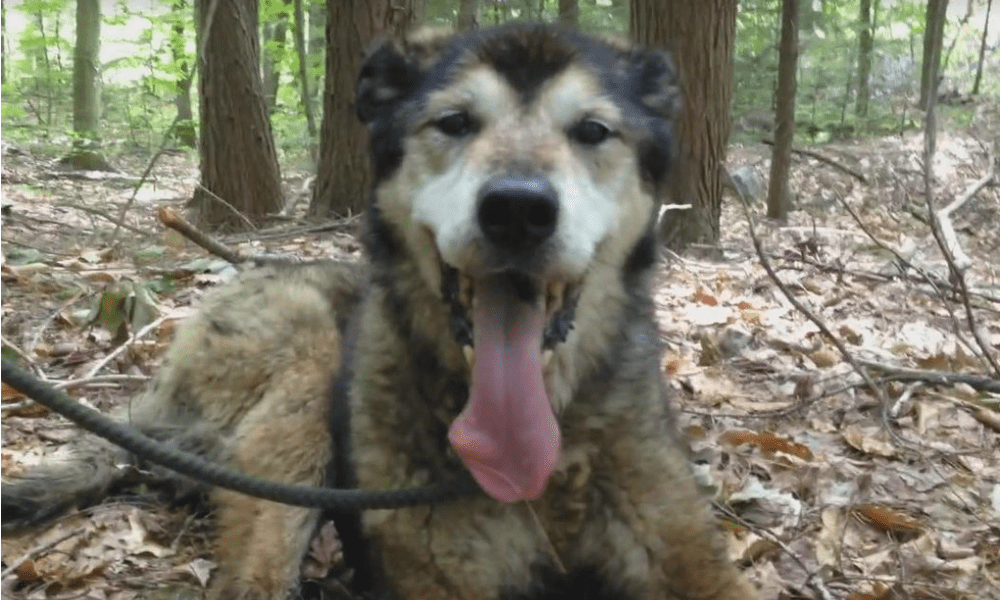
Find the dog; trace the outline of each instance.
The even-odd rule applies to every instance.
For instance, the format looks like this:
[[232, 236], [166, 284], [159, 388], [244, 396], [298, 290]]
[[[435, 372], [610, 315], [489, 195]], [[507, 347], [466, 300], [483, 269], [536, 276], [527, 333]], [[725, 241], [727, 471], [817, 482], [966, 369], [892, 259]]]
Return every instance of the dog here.
[[[666, 53], [588, 36], [552, 25], [516, 24], [465, 34], [429, 33], [377, 44], [367, 56], [358, 80], [356, 110], [370, 131], [373, 183], [364, 239], [365, 265], [330, 262], [257, 268], [206, 296], [198, 313], [180, 328], [151, 389], [133, 406], [132, 423], [160, 438], [259, 476], [291, 483], [398, 490], [471, 474], [481, 489], [471, 497], [413, 508], [334, 514], [357, 597], [438, 600], [650, 599], [753, 600], [758, 594], [731, 563], [679, 439], [660, 368], [661, 345], [655, 324], [650, 279], [656, 256], [654, 219], [673, 156], [673, 121], [680, 103], [676, 73]], [[214, 490], [217, 562], [209, 596], [226, 599], [280, 599], [292, 594], [319, 512]], [[77, 461], [3, 487], [4, 521], [33, 522], [77, 502], [95, 500], [112, 489], [112, 479]]]

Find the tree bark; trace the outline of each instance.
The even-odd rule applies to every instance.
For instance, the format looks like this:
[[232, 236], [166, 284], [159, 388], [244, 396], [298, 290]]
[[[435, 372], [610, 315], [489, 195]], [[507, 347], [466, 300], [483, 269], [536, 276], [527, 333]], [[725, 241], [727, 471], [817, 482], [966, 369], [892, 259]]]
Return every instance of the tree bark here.
[[316, 139], [317, 135], [314, 113], [313, 97], [310, 92], [309, 80], [307, 72], [308, 58], [305, 42], [305, 21], [302, 0], [294, 0], [294, 12], [295, 18], [294, 39], [295, 47], [299, 57], [300, 98], [307, 124], [307, 133], [309, 141], [309, 155], [314, 162], [317, 157]]
[[926, 108], [928, 99], [928, 94], [932, 87], [936, 89], [937, 82], [931, 80], [931, 73], [938, 74], [940, 67], [941, 53], [948, 0], [929, 0], [926, 12], [922, 65], [920, 95], [920, 108]]
[[[276, 106], [277, 94], [280, 83], [281, 65], [285, 51], [288, 17], [287, 11], [282, 11], [273, 22], [264, 24], [263, 30], [264, 42], [262, 49], [262, 71], [264, 95], [269, 115], [273, 113]], [[288, 0], [282, 0], [285, 5], [289, 4]]]
[[790, 208], [790, 197], [788, 179], [795, 125], [795, 107], [796, 75], [798, 51], [798, 0], [783, 0], [781, 33], [779, 49], [779, 66], [777, 95], [775, 143], [773, 147], [767, 206], [768, 218], [784, 220]]
[[723, 172], [731, 123], [730, 112], [733, 84], [733, 56], [737, 2], [733, 0], [633, 0], [630, 4], [630, 28], [634, 39], [646, 45], [666, 47], [672, 51], [682, 84], [683, 107], [676, 124], [677, 154], [672, 167], [669, 185], [669, 199], [672, 203], [693, 205], [691, 210], [669, 212], [661, 222], [660, 231], [662, 242], [674, 250], [693, 242], [714, 243], [718, 242], [723, 186]]
[[100, 30], [100, 0], [77, 0], [76, 21], [76, 36], [73, 75], [73, 128], [75, 137], [72, 150], [62, 163], [81, 169], [111, 169], [100, 153], [99, 123], [101, 107], [100, 102], [100, 73], [99, 52]]
[[872, 16], [872, 0], [860, 0], [859, 31], [858, 70], [859, 74], [855, 113], [859, 117], [867, 117], [870, 95], [869, 82], [872, 60], [874, 26]]
[[357, 214], [367, 206], [370, 179], [366, 131], [357, 118], [355, 108], [355, 87], [365, 51], [375, 37], [400, 35], [420, 20], [419, 4], [414, 0], [373, 0], [366, 2], [355, 0], [327, 0], [326, 55], [326, 74], [317, 177], [309, 213], [316, 216]]
[[481, 7], [480, 0], [460, 0], [460, 4], [457, 16], [456, 27], [457, 31], [470, 31], [480, 28], [481, 12]]
[[987, 4], [982, 36], [975, 78], [971, 94], [978, 95], [983, 71], [983, 67], [988, 35], [988, 26], [993, 0], [988, 0]]
[[260, 50], [257, 36], [258, 5], [256, 0], [199, 0], [198, 4], [199, 47], [206, 50], [200, 57], [199, 84], [201, 124], [201, 184], [194, 194], [193, 202], [199, 228], [243, 229], [259, 224], [266, 215], [280, 211], [283, 204], [279, 168], [266, 108], [260, 71]]
[[579, 5], [578, 0], [559, 0], [558, 5], [558, 18], [561, 23], [570, 27], [575, 28], [579, 27]]

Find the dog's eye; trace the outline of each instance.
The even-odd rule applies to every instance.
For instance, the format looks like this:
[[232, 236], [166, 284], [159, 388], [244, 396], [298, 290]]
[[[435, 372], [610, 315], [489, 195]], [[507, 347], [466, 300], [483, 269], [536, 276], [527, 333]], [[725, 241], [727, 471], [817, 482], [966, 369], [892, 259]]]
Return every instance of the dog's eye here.
[[611, 132], [605, 125], [597, 121], [590, 119], [586, 119], [579, 122], [570, 128], [568, 132], [569, 137], [580, 144], [596, 146], [606, 140], [609, 136]]
[[474, 132], [476, 124], [472, 118], [468, 113], [463, 111], [448, 114], [435, 121], [434, 126], [443, 133], [451, 137], [462, 137]]

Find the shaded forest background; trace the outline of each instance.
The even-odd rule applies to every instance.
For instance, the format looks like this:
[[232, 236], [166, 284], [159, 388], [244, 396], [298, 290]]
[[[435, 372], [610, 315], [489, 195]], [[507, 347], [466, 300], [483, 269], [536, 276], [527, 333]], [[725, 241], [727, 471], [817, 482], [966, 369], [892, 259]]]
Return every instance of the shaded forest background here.
[[[520, 20], [559, 20], [587, 31], [624, 36], [672, 48], [685, 79], [686, 115], [681, 116], [682, 172], [705, 172], [675, 184], [673, 202], [690, 202], [696, 209], [674, 219], [675, 233], [665, 224], [665, 238], [687, 235], [673, 245], [717, 241], [719, 207], [725, 188], [759, 184], [735, 179], [723, 168], [727, 144], [778, 138], [777, 157], [792, 143], [817, 144], [902, 133], [922, 127], [930, 67], [940, 70], [933, 82], [946, 125], [969, 126], [980, 106], [1000, 101], [999, 27], [987, 30], [993, 0], [946, 1], [800, 0], [794, 3], [797, 61], [785, 51], [792, 96], [785, 104], [795, 117], [782, 136], [775, 110], [778, 106], [782, 1], [776, 0], [659, 2], [647, 0], [411, 0], [399, 3], [280, 0], [192, 3], [188, 0], [143, 3], [88, 0], [22, 0], [3, 4], [2, 124], [4, 141], [44, 155], [65, 156], [64, 164], [111, 170], [117, 157], [153, 156], [162, 151], [200, 153], [201, 181], [192, 201], [201, 227], [235, 229], [260, 226], [267, 216], [290, 211], [280, 186], [281, 168], [318, 173], [310, 188], [310, 216], [345, 216], [363, 210], [367, 184], [364, 135], [353, 114], [353, 82], [360, 58], [371, 39], [420, 26], [472, 28]], [[779, 181], [781, 193], [772, 200], [779, 217], [793, 205], [786, 182]], [[223, 127], [214, 115], [240, 114], [241, 127]], [[242, 90], [225, 98], [203, 95], [208, 79], [215, 90]], [[257, 33], [246, 38], [223, 34], [236, 27]], [[770, 177], [781, 180], [786, 160], [778, 160]], [[214, 23], [215, 35], [202, 36], [200, 31]]]

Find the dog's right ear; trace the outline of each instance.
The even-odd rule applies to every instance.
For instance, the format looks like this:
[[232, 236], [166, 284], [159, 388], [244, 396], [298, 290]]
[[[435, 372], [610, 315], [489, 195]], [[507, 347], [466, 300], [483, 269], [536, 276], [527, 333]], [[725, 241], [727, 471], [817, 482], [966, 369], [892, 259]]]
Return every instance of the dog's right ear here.
[[367, 124], [374, 120], [412, 92], [419, 80], [419, 75], [416, 71], [416, 66], [408, 61], [403, 49], [397, 42], [390, 40], [383, 40], [376, 43], [368, 54], [361, 69], [356, 88], [356, 112], [361, 122]]
[[358, 79], [356, 90], [356, 112], [361, 121], [367, 124], [384, 114], [413, 93], [425, 75], [437, 61], [453, 37], [453, 33], [442, 30], [425, 29], [409, 35], [404, 41], [388, 40], [378, 40], [367, 54]]

